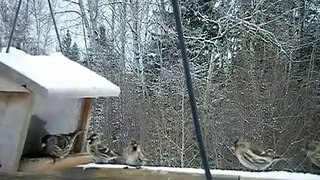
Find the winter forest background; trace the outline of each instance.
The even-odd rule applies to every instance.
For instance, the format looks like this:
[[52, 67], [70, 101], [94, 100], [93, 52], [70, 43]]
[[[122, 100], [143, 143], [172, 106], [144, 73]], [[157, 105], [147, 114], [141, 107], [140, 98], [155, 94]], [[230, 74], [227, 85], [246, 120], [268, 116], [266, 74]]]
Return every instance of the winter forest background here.
[[[310, 160], [306, 158], [303, 149], [307, 140], [316, 139], [320, 133], [320, 89], [320, 0], [181, 0], [181, 12], [197, 101], [205, 143], [211, 168], [230, 169], [244, 169], [229, 149], [237, 137], [244, 137], [267, 148], [273, 148], [277, 153], [291, 158], [289, 162], [279, 162], [271, 168], [276, 169], [299, 171], [313, 171]], [[146, 155], [155, 165], [178, 167], [201, 167], [201, 162], [195, 137], [175, 27], [175, 23], [171, 7], [171, 0], [131, 0], [127, 1], [105, 0], [51, 0], [65, 56], [82, 64], [110, 80], [121, 88], [121, 97], [102, 98], [95, 101], [90, 127], [104, 133], [105, 143], [119, 152], [132, 139], [139, 139]], [[12, 45], [34, 55], [49, 54], [56, 51], [60, 51], [54, 29], [47, 2], [43, 0], [24, 0], [21, 7]], [[6, 47], [18, 1], [0, 0], [0, 47]]]

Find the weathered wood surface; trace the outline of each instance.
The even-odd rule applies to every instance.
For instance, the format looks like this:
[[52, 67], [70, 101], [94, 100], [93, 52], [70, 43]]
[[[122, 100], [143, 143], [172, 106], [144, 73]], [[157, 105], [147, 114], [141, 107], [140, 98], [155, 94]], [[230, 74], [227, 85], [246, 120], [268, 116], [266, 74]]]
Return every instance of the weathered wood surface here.
[[[57, 171], [49, 173], [28, 173], [4, 174], [0, 174], [0, 178], [7, 178], [20, 180], [21, 179], [29, 180], [33, 179], [38, 180], [45, 180], [58, 179], [56, 180], [68, 179], [73, 180], [82, 179], [99, 180], [97, 179], [110, 180], [205, 180], [205, 176], [202, 174], [172, 173], [174, 172], [159, 172], [140, 169], [94, 169], [92, 168], [84, 170], [81, 168], [70, 168], [66, 169]], [[239, 180], [239, 177], [235, 176], [221, 175], [214, 175], [214, 180]]]
[[28, 92], [0, 92], [0, 147], [0, 172], [13, 172], [18, 169], [19, 163], [26, 137], [31, 115], [33, 102], [32, 100], [31, 93], [27, 91]]
[[78, 165], [85, 164], [92, 162], [92, 156], [87, 154], [78, 154], [75, 156], [69, 156], [63, 159], [56, 159], [56, 162], [54, 163], [52, 158], [35, 158], [25, 159], [21, 160], [20, 165], [18, 171], [22, 172], [31, 173], [48, 173], [58, 171], [62, 169], [70, 168], [75, 167]]
[[[92, 157], [87, 154], [78, 154], [75, 156], [64, 159], [58, 160], [54, 165], [52, 159], [43, 158], [39, 159], [29, 159], [21, 163], [20, 170], [19, 168], [20, 173], [12, 174], [0, 175], [0, 180], [2, 177], [6, 179], [10, 178], [13, 179], [24, 179], [28, 180], [35, 179], [43, 180], [50, 179], [68, 179], [73, 180], [82, 179], [99, 180], [97, 179], [110, 180], [205, 180], [204, 169], [186, 168], [158, 167], [144, 166], [140, 170], [133, 167], [129, 169], [123, 169], [126, 165], [114, 164], [108, 164], [102, 165], [90, 163], [86, 165], [85, 161], [91, 161]], [[320, 176], [312, 174], [296, 173], [281, 171], [259, 172], [253, 172], [229, 170], [221, 170], [211, 170], [213, 180], [294, 180], [298, 179], [305, 180], [320, 180]], [[79, 164], [83, 164], [76, 167], [74, 167]]]
[[15, 82], [9, 80], [5, 78], [0, 76], [0, 91], [5, 92], [30, 92], [27, 89], [21, 86]]
[[[90, 167], [86, 166], [83, 167], [89, 167], [85, 169], [81, 167], [72, 168], [64, 169], [55, 169], [55, 171], [46, 172], [38, 173], [19, 173], [8, 175], [0, 174], [0, 179], [15, 179], [19, 180], [22, 179], [29, 180], [38, 179], [36, 180], [66, 179], [75, 180], [80, 179], [99, 180], [97, 179], [110, 180], [206, 180], [202, 170], [191, 170], [180, 168], [149, 167], [143, 167], [143, 169], [123, 169], [124, 165], [112, 165], [107, 168]], [[302, 173], [277, 172], [270, 172], [272, 176], [266, 172], [256, 174], [256, 172], [233, 171], [229, 170], [212, 170], [213, 180], [297, 180], [295, 179], [304, 180], [318, 180], [317, 176], [311, 175], [310, 174], [306, 176]]]
[[[78, 130], [88, 129], [89, 125], [90, 117], [92, 106], [94, 99], [92, 98], [84, 98], [83, 100], [82, 98], [80, 117], [79, 116]], [[74, 146], [73, 150], [76, 152], [85, 152], [86, 148], [86, 142], [85, 142], [87, 131], [83, 134], [80, 134], [76, 140]]]

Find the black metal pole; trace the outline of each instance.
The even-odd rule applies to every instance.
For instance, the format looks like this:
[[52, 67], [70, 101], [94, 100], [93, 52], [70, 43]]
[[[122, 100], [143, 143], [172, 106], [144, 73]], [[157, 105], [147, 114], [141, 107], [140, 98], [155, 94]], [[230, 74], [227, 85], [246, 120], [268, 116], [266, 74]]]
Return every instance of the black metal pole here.
[[19, 12], [22, 1], [23, 0], [19, 0], [18, 6], [15, 14], [13, 25], [10, 33], [9, 40], [6, 50], [6, 53], [9, 53], [10, 48], [13, 36], [13, 35], [15, 28], [18, 17]]
[[188, 91], [191, 109], [193, 118], [194, 126], [195, 130], [201, 157], [205, 172], [206, 178], [208, 180], [212, 180], [212, 178], [207, 158], [205, 147], [203, 142], [202, 135], [198, 114], [195, 97], [194, 95], [191, 76], [190, 72], [189, 63], [187, 57], [186, 45], [185, 45], [182, 26], [179, 7], [178, 2], [177, 0], [171, 0], [172, 2], [173, 9], [175, 18], [177, 31], [178, 35], [182, 57], [184, 69]]
[[54, 26], [58, 41], [60, 49], [60, 50], [63, 54], [62, 50], [63, 51], [61, 42], [57, 27], [53, 12], [50, 0], [48, 0], [49, 7], [51, 16], [53, 21]]

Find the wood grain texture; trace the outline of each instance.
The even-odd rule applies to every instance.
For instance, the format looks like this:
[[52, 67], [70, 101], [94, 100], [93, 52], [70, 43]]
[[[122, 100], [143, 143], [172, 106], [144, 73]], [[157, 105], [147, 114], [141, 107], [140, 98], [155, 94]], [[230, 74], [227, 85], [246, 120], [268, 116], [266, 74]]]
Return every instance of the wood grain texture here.
[[92, 156], [87, 154], [78, 154], [73, 156], [69, 156], [63, 159], [57, 159], [55, 163], [54, 163], [52, 158], [35, 158], [25, 159], [21, 160], [19, 169], [17, 170], [20, 172], [42, 173], [46, 173], [55, 172], [59, 170], [64, 169], [72, 168], [78, 165], [85, 164], [86, 164], [92, 161]]
[[[88, 129], [90, 117], [92, 105], [94, 100], [93, 98], [84, 98], [82, 101], [82, 106], [80, 112], [81, 113], [80, 116], [79, 121], [78, 130]], [[82, 151], [84, 148], [86, 134], [87, 132], [83, 134], [81, 134], [79, 135], [75, 142], [73, 150], [75, 152], [82, 152]]]
[[[82, 179], [99, 180], [97, 179], [110, 180], [205, 180], [205, 176], [203, 174], [181, 173], [167, 172], [153, 171], [141, 169], [117, 169], [119, 168], [106, 169], [92, 168], [84, 170], [81, 168], [69, 168], [67, 169], [61, 169], [53, 171], [40, 172], [36, 173], [26, 173], [26, 172], [7, 175], [2, 175], [4, 176], [16, 179], [23, 179], [27, 180], [36, 179], [42, 180], [53, 179], [69, 179], [71, 180]], [[214, 180], [239, 180], [239, 176], [223, 175], [213, 175]]]
[[0, 92], [0, 155], [0, 172], [15, 172], [18, 168], [24, 145], [30, 120], [33, 104], [32, 96], [30, 92]]
[[[16, 179], [23, 179], [27, 180], [40, 179], [38, 180], [56, 179], [58, 180], [63, 179], [78, 180], [76, 179], [105, 180], [205, 180], [205, 177], [203, 173], [191, 171], [179, 172], [178, 173], [179, 169], [174, 168], [169, 169], [164, 168], [142, 167], [144, 169], [123, 169], [124, 166], [120, 165], [102, 166], [92, 166], [90, 167], [85, 165], [86, 169], [78, 167], [59, 169], [52, 171], [28, 173], [24, 172], [23, 173], [7, 174], [0, 175], [0, 179], [9, 179], [7, 178]], [[279, 176], [269, 176], [267, 173], [264, 177], [259, 174], [257, 178], [252, 174], [253, 172], [246, 174], [242, 173], [242, 171], [234, 171], [231, 173], [229, 169], [223, 172], [217, 170], [220, 172], [212, 173], [213, 180], [283, 180], [310, 179], [311, 177], [305, 177], [292, 175], [290, 177], [282, 174], [281, 172]], [[178, 171], [173, 171], [173, 169], [175, 169]]]

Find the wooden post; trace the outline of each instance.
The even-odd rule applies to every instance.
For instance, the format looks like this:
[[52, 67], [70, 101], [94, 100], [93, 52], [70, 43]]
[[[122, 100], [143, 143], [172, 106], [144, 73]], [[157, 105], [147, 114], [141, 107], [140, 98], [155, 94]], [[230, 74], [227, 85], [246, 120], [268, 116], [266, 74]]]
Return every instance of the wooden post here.
[[[78, 130], [87, 129], [88, 129], [89, 123], [89, 118], [91, 113], [91, 109], [93, 102], [94, 99], [92, 98], [85, 98], [82, 100], [82, 104], [80, 117], [79, 121]], [[85, 141], [86, 133], [80, 135], [79, 136], [76, 141], [74, 147], [74, 152], [78, 153], [82, 151], [84, 142]]]
[[32, 94], [29, 91], [25, 90], [25, 92], [1, 91], [0, 89], [0, 153], [0, 172], [11, 173], [17, 171], [25, 142], [27, 134], [31, 116], [33, 104]]

